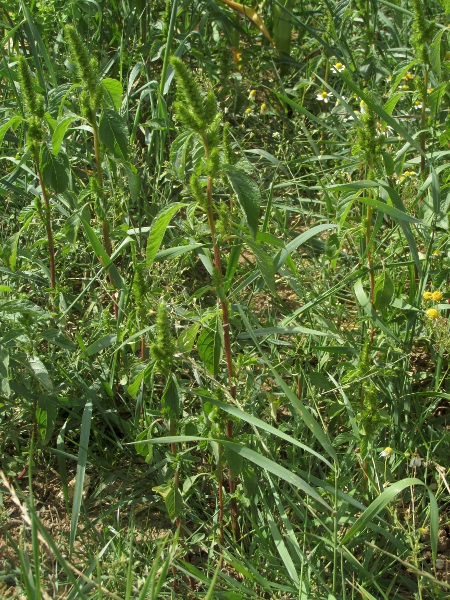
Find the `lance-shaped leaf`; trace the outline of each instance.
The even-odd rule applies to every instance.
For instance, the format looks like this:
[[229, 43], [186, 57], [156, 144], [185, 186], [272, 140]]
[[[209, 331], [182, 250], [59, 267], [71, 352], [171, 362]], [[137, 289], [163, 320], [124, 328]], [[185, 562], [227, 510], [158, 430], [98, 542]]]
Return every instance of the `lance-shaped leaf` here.
[[118, 158], [126, 159], [128, 151], [128, 132], [126, 124], [120, 114], [114, 110], [108, 109], [104, 109], [100, 119], [99, 128], [99, 136], [100, 140], [113, 155]]
[[247, 175], [231, 165], [225, 165], [223, 167], [229, 182], [238, 199], [240, 205], [245, 215], [251, 235], [255, 238], [257, 233], [259, 219], [260, 201], [260, 193], [257, 184]]

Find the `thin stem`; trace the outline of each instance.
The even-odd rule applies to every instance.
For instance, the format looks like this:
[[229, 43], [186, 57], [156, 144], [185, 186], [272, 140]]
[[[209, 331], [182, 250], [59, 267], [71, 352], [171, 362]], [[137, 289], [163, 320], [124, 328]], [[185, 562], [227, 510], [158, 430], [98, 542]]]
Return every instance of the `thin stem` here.
[[[98, 126], [94, 116], [91, 124], [93, 129], [94, 147], [97, 177], [98, 182], [101, 193], [103, 193], [103, 176], [101, 166], [100, 145], [99, 141]], [[105, 250], [108, 256], [111, 256], [112, 252], [112, 247], [109, 232], [109, 227], [106, 215], [102, 222], [102, 231], [104, 240]], [[118, 307], [116, 295], [113, 293], [114, 313], [116, 321], [118, 320]], [[111, 273], [109, 273], [109, 280], [112, 287], [115, 287]]]
[[[224, 340], [225, 354], [227, 366], [229, 391], [232, 398], [236, 398], [236, 388], [234, 384], [234, 375], [231, 346], [229, 319], [228, 303], [223, 286], [222, 273], [222, 268], [220, 256], [220, 249], [216, 239], [215, 225], [213, 211], [212, 192], [213, 178], [208, 174], [207, 183], [207, 215], [213, 248], [214, 263], [219, 279], [218, 287], [216, 289], [216, 293], [220, 302], [222, 311], [222, 322], [224, 333]], [[231, 500], [232, 526], [235, 539], [239, 539], [240, 535], [238, 520], [238, 512], [236, 499], [232, 496]], [[235, 482], [229, 469], [229, 493], [233, 496], [235, 489]], [[233, 421], [228, 419], [226, 431], [228, 437], [233, 438]], [[203, 141], [206, 161], [209, 157], [209, 147], [205, 136], [203, 136]]]
[[51, 210], [48, 196], [44, 182], [40, 166], [39, 151], [36, 145], [34, 148], [34, 157], [38, 176], [44, 201], [44, 219], [47, 235], [49, 251], [50, 280], [52, 289], [56, 289], [55, 257], [54, 252], [54, 246], [51, 222]]
[[426, 180], [425, 179], [425, 159], [426, 137], [425, 127], [426, 123], [426, 108], [427, 100], [428, 78], [428, 71], [425, 67], [424, 72], [424, 78], [422, 96], [421, 119], [421, 151], [422, 149], [420, 168], [422, 181]]

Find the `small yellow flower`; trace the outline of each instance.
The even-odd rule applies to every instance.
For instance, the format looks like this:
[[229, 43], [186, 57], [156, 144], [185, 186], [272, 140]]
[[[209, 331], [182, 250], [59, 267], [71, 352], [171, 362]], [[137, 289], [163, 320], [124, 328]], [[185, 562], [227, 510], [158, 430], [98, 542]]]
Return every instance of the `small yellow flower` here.
[[436, 291], [432, 293], [432, 300], [436, 302], [438, 302], [443, 299], [443, 293], [439, 291]]
[[387, 458], [392, 454], [393, 450], [391, 447], [387, 447], [380, 453], [380, 457], [385, 457]]
[[432, 254], [434, 255], [432, 256], [439, 256], [442, 252], [441, 250], [437, 249], [435, 250], [434, 250]]
[[248, 99], [251, 101], [254, 101], [256, 97], [256, 90], [252, 89], [249, 93]]
[[427, 291], [423, 293], [423, 300], [428, 301], [432, 300], [433, 296], [432, 292], [428, 291]]
[[262, 103], [260, 108], [260, 112], [262, 116], [263, 115], [266, 114], [267, 110], [267, 106], [266, 103]]
[[407, 72], [402, 79], [405, 81], [411, 80], [414, 79], [414, 75], [409, 72]]
[[426, 315], [432, 320], [436, 319], [439, 317], [439, 313], [438, 310], [434, 309], [429, 309], [426, 311]]
[[423, 527], [419, 527], [421, 528], [418, 528], [418, 533], [422, 536], [423, 536], [427, 534], [427, 529]]
[[249, 107], [245, 109], [245, 111], [246, 115], [250, 115], [252, 112], [252, 108]]
[[345, 70], [345, 66], [340, 62], [336, 62], [332, 68], [332, 72], [336, 73], [341, 72]]
[[390, 82], [392, 81], [392, 77], [390, 74], [387, 78], [387, 81]]
[[434, 91], [434, 88], [433, 87], [429, 87], [427, 90], [427, 93], [430, 94]]

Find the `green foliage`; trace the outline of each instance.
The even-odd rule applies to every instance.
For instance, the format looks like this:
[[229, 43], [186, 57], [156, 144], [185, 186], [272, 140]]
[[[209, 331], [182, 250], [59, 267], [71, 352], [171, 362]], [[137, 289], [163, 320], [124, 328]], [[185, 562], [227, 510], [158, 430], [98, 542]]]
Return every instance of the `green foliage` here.
[[[449, 503], [446, 469], [450, 447], [447, 404], [450, 397], [448, 308], [449, 248], [448, 75], [447, 2], [385, 2], [327, 3], [261, 2], [250, 20], [230, 4], [169, 1], [111, 3], [7, 0], [0, 7], [2, 32], [0, 294], [0, 525], [12, 550], [0, 558], [0, 594], [17, 597], [111, 598], [346, 598], [350, 597], [437, 600], [448, 597], [448, 584], [436, 574]], [[273, 32], [277, 48], [264, 41], [262, 22]]]

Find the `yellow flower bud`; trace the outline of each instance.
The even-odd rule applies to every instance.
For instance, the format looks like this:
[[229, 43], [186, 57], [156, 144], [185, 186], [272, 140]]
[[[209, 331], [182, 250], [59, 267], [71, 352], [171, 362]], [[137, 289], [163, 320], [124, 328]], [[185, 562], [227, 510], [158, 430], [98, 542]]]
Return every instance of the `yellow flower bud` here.
[[266, 103], [263, 103], [260, 108], [260, 112], [262, 116], [263, 115], [267, 112], [267, 107]]
[[429, 309], [426, 311], [426, 315], [432, 320], [436, 319], [439, 317], [439, 313], [438, 310], [434, 309]]

